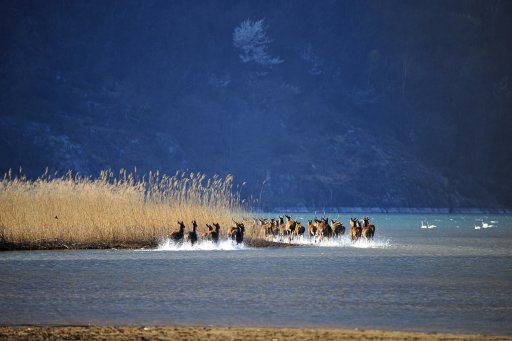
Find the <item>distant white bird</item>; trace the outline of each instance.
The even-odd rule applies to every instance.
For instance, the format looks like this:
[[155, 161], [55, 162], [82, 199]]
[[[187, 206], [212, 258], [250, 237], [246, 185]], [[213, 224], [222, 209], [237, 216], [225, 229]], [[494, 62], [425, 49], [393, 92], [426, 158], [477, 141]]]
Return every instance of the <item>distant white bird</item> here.
[[427, 222], [427, 227], [430, 229], [438, 226], [435, 225], [429, 225], [428, 220]]
[[476, 222], [474, 225], [474, 229], [479, 230], [481, 227], [477, 225], [476, 226]]
[[428, 228], [428, 226], [423, 224], [425, 223], [422, 221], [421, 222], [421, 228], [423, 229]]
[[485, 228], [493, 227], [493, 225], [491, 224], [485, 223], [482, 219], [482, 227]]

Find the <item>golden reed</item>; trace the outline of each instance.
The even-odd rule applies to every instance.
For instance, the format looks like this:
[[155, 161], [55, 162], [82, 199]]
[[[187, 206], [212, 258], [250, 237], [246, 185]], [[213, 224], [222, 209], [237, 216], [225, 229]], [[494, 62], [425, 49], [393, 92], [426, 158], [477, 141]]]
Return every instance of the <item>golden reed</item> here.
[[70, 172], [60, 177], [51, 177], [47, 173], [35, 180], [30, 180], [23, 176], [12, 176], [10, 171], [0, 181], [0, 241], [15, 243], [31, 243], [51, 240], [80, 243], [111, 242], [151, 242], [167, 236], [178, 227], [177, 220], [184, 220], [188, 230], [193, 219], [197, 220], [200, 232], [206, 230], [205, 224], [215, 222], [221, 223], [223, 238], [229, 226], [233, 225], [232, 219], [241, 221], [244, 213], [240, 199], [240, 193], [233, 193], [233, 176], [206, 178], [205, 174], [177, 172], [174, 176], [162, 175], [157, 171], [141, 177], [123, 170], [116, 176], [111, 170], [101, 171], [97, 178], [86, 177]]

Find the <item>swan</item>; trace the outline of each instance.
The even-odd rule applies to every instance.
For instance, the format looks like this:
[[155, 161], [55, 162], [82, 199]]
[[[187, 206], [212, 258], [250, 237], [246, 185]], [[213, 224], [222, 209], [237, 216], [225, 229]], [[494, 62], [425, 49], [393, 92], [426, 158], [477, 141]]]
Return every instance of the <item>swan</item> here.
[[483, 219], [482, 222], [482, 226], [483, 228], [494, 227], [492, 226], [494, 225], [490, 224], [483, 222]]
[[435, 225], [429, 225], [428, 221], [427, 220], [427, 225], [429, 229], [431, 228], [438, 227]]
[[474, 225], [474, 229], [479, 230], [481, 227], [477, 225], [476, 226], [476, 222]]
[[428, 228], [428, 226], [423, 224], [425, 223], [422, 221], [421, 222], [421, 227], [422, 229], [427, 228]]

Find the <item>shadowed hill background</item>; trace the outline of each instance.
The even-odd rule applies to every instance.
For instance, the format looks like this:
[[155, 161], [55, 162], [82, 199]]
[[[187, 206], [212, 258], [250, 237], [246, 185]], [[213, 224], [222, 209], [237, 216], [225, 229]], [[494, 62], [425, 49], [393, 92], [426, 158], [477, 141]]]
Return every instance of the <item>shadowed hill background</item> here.
[[48, 165], [51, 171], [77, 170], [83, 174], [97, 174], [100, 169], [137, 168], [138, 174], [153, 169], [172, 174], [177, 169], [235, 176], [236, 181], [248, 183], [242, 187], [242, 198], [252, 194], [262, 209], [287, 206], [321, 209], [325, 207], [449, 207], [512, 208], [512, 160], [511, 155], [512, 61], [512, 2], [496, 0], [468, 1], [119, 1], [0, 1], [0, 172], [21, 166], [29, 177], [39, 176]]

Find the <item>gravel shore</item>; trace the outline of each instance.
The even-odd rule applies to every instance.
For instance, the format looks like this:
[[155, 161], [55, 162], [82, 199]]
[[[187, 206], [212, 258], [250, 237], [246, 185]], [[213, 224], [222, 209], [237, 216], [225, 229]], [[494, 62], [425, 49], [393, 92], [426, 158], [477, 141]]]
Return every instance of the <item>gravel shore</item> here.
[[512, 337], [498, 336], [427, 333], [384, 331], [301, 328], [237, 328], [215, 327], [157, 327], [153, 326], [145, 327], [116, 327], [86, 326], [24, 327], [20, 326], [12, 327], [0, 327], [0, 340], [280, 340], [322, 340], [326, 341], [335, 340], [438, 340], [512, 340]]

